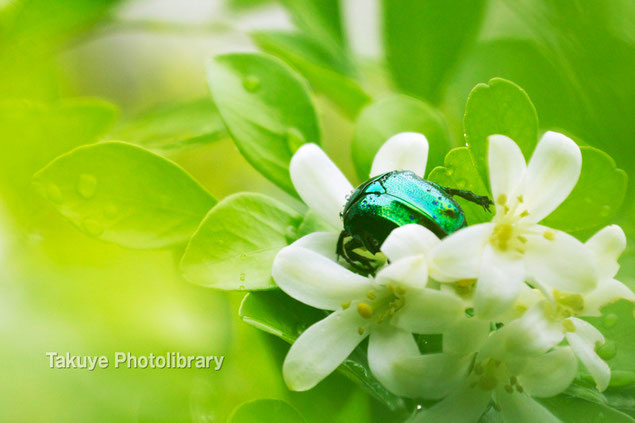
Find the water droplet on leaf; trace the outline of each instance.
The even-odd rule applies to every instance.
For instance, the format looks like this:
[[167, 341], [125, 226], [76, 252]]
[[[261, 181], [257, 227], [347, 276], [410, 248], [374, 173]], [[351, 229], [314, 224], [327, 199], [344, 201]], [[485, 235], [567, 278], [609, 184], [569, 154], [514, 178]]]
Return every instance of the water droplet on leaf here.
[[611, 211], [611, 207], [609, 205], [605, 205], [601, 207], [599, 214], [603, 217], [607, 217], [610, 215]]
[[612, 358], [616, 355], [617, 349], [616, 343], [611, 340], [607, 340], [604, 344], [596, 348], [596, 352], [600, 358], [604, 360], [608, 360]]
[[78, 192], [83, 198], [88, 199], [94, 196], [97, 186], [97, 179], [93, 175], [87, 174], [81, 174], [78, 180], [77, 187]]
[[252, 75], [249, 75], [243, 79], [243, 86], [246, 90], [250, 92], [254, 92], [257, 91], [260, 87], [261, 83], [260, 79], [256, 76]]
[[87, 233], [92, 236], [98, 236], [102, 234], [104, 230], [104, 228], [102, 224], [96, 220], [92, 219], [86, 219], [82, 222], [82, 226], [86, 233]]
[[47, 189], [47, 193], [46, 193], [48, 200], [56, 204], [60, 204], [63, 200], [62, 194], [61, 191], [58, 186], [54, 184], [50, 184]]
[[240, 273], [240, 281], [245, 281], [245, 275], [246, 277], [245, 273]]
[[603, 320], [603, 324], [606, 328], [610, 328], [614, 326], [617, 322], [619, 318], [616, 314], [612, 313], [610, 313], [605, 316]]

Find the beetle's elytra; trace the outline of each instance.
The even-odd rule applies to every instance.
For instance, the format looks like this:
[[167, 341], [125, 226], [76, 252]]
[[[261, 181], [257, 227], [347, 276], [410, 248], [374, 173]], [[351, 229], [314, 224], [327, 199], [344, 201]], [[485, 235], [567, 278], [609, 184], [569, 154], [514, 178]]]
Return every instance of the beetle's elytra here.
[[452, 195], [457, 195], [481, 205], [488, 210], [492, 200], [486, 197], [478, 196], [471, 192], [442, 187], [419, 177], [411, 171], [391, 171], [370, 179], [355, 189], [349, 198], [342, 213], [343, 229], [338, 242], [337, 253], [359, 270], [370, 271], [370, 260], [354, 252], [356, 248], [365, 247], [371, 254], [376, 254], [384, 241], [393, 229], [411, 223], [423, 225], [441, 238], [467, 225], [465, 214]]

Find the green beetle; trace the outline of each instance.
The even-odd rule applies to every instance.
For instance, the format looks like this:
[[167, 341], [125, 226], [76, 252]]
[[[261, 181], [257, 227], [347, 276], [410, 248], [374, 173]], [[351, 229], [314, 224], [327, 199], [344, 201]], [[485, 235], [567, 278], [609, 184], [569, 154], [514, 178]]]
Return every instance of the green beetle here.
[[488, 211], [492, 202], [487, 196], [479, 196], [471, 192], [443, 187], [419, 177], [411, 171], [391, 171], [375, 177], [365, 182], [355, 189], [349, 198], [341, 215], [344, 227], [337, 242], [337, 255], [342, 257], [357, 270], [369, 273], [373, 273], [372, 260], [354, 251], [362, 246], [373, 254], [378, 253], [382, 244], [393, 229], [411, 223], [423, 225], [441, 238], [467, 225], [465, 214], [453, 197], [458, 196], [482, 206]]

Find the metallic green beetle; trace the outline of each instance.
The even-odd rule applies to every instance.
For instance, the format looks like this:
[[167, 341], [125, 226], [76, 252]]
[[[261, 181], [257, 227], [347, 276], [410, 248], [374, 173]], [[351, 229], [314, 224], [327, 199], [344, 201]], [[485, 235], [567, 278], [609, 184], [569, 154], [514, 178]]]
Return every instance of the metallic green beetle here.
[[392, 230], [400, 226], [412, 223], [423, 225], [441, 238], [466, 226], [467, 222], [463, 211], [452, 196], [459, 196], [482, 206], [488, 211], [492, 202], [487, 196], [479, 196], [469, 191], [459, 190], [443, 187], [419, 177], [411, 171], [391, 171], [375, 177], [361, 184], [350, 196], [341, 215], [343, 220], [344, 228], [340, 235], [337, 245], [337, 255], [342, 257], [357, 270], [368, 273], [373, 273], [372, 260], [353, 251], [363, 246], [372, 254], [378, 253], [381, 246]]

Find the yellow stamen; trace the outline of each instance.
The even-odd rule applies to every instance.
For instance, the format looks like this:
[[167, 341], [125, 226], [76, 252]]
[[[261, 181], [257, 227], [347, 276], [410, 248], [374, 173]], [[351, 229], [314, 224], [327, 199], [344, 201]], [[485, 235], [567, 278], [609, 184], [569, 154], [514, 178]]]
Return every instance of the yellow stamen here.
[[358, 327], [358, 331], [359, 335], [363, 335], [364, 331], [364, 327], [363, 329], [360, 325], [360, 327]]
[[504, 205], [507, 203], [507, 198], [506, 194], [500, 194], [497, 199], [497, 204]]
[[373, 316], [373, 309], [370, 305], [366, 303], [361, 302], [357, 304], [357, 310], [359, 314], [362, 318], [369, 319]]
[[341, 303], [342, 309], [345, 310], [351, 305], [351, 301], [349, 300], [347, 301], [345, 301]]
[[375, 300], [377, 297], [376, 293], [373, 289], [366, 294], [366, 296], [370, 301]]
[[544, 238], [550, 241], [553, 241], [555, 238], [555, 233], [552, 231], [551, 231], [548, 230], [543, 233]]
[[575, 325], [569, 320], [564, 320], [562, 323], [563, 326], [567, 332], [575, 332], [576, 330]]
[[462, 279], [458, 281], [457, 280], [457, 285], [462, 288], [467, 288], [472, 286], [476, 283], [476, 279]]
[[529, 216], [529, 212], [526, 210], [524, 210], [520, 215], [520, 217], [525, 217]]

